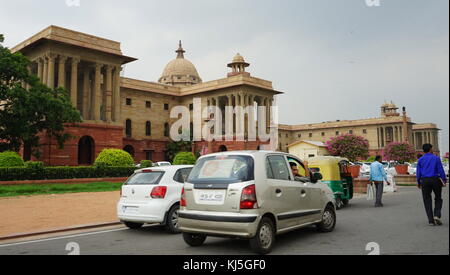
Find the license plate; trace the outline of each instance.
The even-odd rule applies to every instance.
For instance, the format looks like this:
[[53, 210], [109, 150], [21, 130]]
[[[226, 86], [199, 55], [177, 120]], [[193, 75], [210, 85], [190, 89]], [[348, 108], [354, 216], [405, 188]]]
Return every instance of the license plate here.
[[197, 198], [198, 204], [218, 205], [222, 205], [224, 203], [225, 199], [225, 195], [226, 191], [206, 190], [200, 190], [197, 194]]
[[138, 213], [139, 209], [138, 207], [130, 207], [124, 206], [123, 208], [122, 206], [123, 213], [131, 214]]

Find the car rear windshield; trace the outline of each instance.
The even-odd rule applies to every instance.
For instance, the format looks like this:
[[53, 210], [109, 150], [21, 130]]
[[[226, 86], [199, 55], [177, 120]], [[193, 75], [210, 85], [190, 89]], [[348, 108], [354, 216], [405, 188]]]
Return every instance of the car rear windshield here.
[[187, 182], [194, 184], [200, 184], [204, 183], [211, 184], [228, 184], [251, 181], [254, 180], [254, 161], [252, 157], [248, 156], [237, 156], [232, 155], [228, 156], [216, 156], [201, 158], [190, 174]]
[[154, 171], [150, 172], [143, 172], [137, 173], [130, 177], [126, 183], [124, 184], [127, 185], [158, 185], [161, 179], [164, 174], [164, 172], [160, 171]]

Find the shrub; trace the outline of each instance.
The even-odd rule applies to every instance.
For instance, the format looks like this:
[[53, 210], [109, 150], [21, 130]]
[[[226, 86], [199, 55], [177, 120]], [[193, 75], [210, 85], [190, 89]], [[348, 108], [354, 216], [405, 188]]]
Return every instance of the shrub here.
[[27, 161], [29, 162], [25, 162], [25, 167], [27, 168], [39, 170], [44, 168], [44, 163], [42, 162], [37, 161], [33, 162], [34, 161]]
[[10, 151], [5, 151], [7, 152], [0, 153], [0, 167], [22, 167], [24, 166], [24, 162], [20, 155], [18, 153]]
[[416, 152], [413, 147], [413, 146], [408, 143], [404, 142], [394, 142], [389, 144], [385, 147], [384, 156], [387, 160], [392, 161], [397, 161], [401, 164], [404, 164], [406, 162], [415, 161], [417, 157], [416, 156]]
[[94, 166], [99, 167], [125, 167], [134, 166], [134, 161], [131, 155], [127, 152], [122, 150], [116, 149], [104, 149], [99, 155], [96, 160], [94, 164]]
[[196, 158], [191, 152], [179, 152], [175, 157], [173, 163], [175, 165], [193, 165], [195, 164], [197, 159]]
[[23, 167], [14, 167], [10, 168], [0, 168], [0, 181], [10, 181], [33, 180], [49, 180], [70, 179], [93, 178], [107, 178], [128, 177], [132, 175], [136, 168], [132, 167], [106, 167], [102, 168], [96, 167], [43, 167], [42, 169], [38, 169]]
[[370, 156], [367, 160], [367, 162], [375, 162], [376, 158], [376, 156]]
[[327, 148], [330, 153], [334, 156], [338, 156], [348, 158], [351, 162], [355, 162], [359, 158], [367, 158], [369, 150], [369, 144], [368, 140], [363, 137], [358, 136], [350, 134], [345, 134], [337, 137], [333, 137], [327, 143]]
[[153, 167], [153, 162], [149, 160], [144, 160], [139, 164], [141, 164], [140, 168], [146, 168]]

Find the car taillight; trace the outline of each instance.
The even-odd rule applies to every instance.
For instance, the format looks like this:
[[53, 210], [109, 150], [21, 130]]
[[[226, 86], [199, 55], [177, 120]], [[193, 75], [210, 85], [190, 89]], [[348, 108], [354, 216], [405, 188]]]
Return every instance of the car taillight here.
[[185, 190], [183, 187], [181, 196], [180, 205], [181, 207], [185, 207], [187, 206], [186, 201]]
[[256, 195], [256, 186], [254, 185], [250, 185], [243, 189], [240, 204], [240, 209], [257, 209], [258, 207], [258, 205]]
[[167, 187], [165, 186], [156, 186], [158, 187], [154, 187], [150, 195], [151, 195], [152, 198], [157, 199], [164, 199], [167, 191]]

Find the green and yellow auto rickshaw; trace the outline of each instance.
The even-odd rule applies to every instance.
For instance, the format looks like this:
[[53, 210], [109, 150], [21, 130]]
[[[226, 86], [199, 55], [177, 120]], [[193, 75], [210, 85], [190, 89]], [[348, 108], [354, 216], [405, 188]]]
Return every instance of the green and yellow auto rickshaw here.
[[312, 172], [317, 173], [321, 173], [323, 177], [322, 182], [328, 184], [331, 189], [334, 193], [336, 201], [336, 206], [338, 210], [349, 204], [349, 202], [353, 197], [353, 178], [351, 173], [348, 167], [351, 165], [348, 159], [344, 158], [336, 157], [323, 156], [321, 157], [316, 157], [307, 159], [308, 166]]

